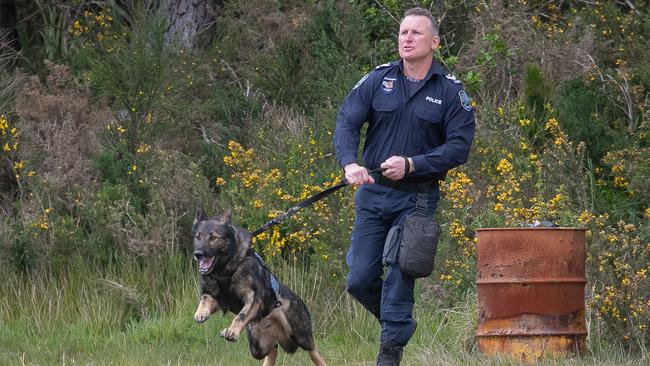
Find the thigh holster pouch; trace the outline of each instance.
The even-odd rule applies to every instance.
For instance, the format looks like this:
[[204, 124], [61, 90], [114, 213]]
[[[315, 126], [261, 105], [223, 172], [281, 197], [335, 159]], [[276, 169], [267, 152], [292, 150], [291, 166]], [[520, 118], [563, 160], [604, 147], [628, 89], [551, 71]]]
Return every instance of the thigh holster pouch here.
[[418, 193], [416, 204], [416, 209], [412, 212], [406, 215], [400, 223], [392, 227], [388, 234], [384, 247], [383, 264], [388, 265], [397, 262], [402, 272], [409, 276], [417, 278], [430, 276], [433, 270], [434, 263], [440, 231], [440, 227], [431, 214], [427, 212], [427, 195]]

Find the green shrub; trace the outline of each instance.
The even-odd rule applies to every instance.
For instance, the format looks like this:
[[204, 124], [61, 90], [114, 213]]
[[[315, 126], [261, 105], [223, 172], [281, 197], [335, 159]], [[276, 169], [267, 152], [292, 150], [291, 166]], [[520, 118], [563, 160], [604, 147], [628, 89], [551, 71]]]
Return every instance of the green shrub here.
[[557, 97], [557, 111], [563, 127], [572, 140], [585, 142], [589, 158], [599, 163], [607, 151], [616, 150], [623, 146], [628, 142], [620, 122], [622, 117], [620, 111], [600, 92], [596, 89], [597, 85], [589, 85], [579, 79], [570, 82], [561, 89]]
[[524, 92], [527, 108], [532, 111], [537, 119], [541, 119], [545, 109], [545, 104], [551, 99], [551, 90], [540, 68], [536, 65], [530, 65], [527, 66], [527, 71], [524, 80]]
[[173, 109], [177, 92], [171, 82], [172, 67], [177, 59], [175, 50], [165, 39], [166, 21], [162, 14], [140, 10], [134, 16], [133, 24], [128, 28], [121, 28], [122, 32], [109, 49], [97, 48], [89, 51], [90, 65], [89, 76], [91, 88], [97, 96], [110, 101], [115, 111], [116, 117], [107, 135], [109, 144], [123, 143], [131, 154], [135, 154], [142, 144], [151, 144], [153, 138], [161, 131], [163, 126], [158, 121], [158, 113]]

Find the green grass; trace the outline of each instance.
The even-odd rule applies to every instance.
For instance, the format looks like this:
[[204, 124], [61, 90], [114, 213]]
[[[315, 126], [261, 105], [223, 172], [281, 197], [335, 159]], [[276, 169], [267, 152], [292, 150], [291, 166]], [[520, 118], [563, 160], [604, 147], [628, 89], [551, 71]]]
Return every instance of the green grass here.
[[[75, 272], [57, 276], [43, 274], [26, 277], [8, 276], [0, 287], [0, 365], [260, 365], [248, 353], [245, 335], [234, 345], [218, 337], [220, 330], [228, 326], [233, 316], [216, 314], [202, 326], [192, 321], [198, 295], [198, 278], [190, 261], [177, 258], [158, 263], [145, 265], [133, 264], [117, 270]], [[276, 273], [303, 298], [312, 312], [317, 344], [329, 365], [373, 365], [378, 345], [379, 324], [345, 293], [342, 283], [326, 281], [318, 268], [307, 271], [298, 266], [275, 265]], [[485, 358], [477, 350], [474, 335], [476, 322], [474, 306], [476, 297], [470, 294], [457, 308], [434, 309], [422, 292], [416, 306], [417, 331], [405, 352], [404, 365], [516, 365], [520, 363], [506, 358]], [[637, 365], [650, 363], [640, 355], [630, 356], [598, 339], [590, 339], [588, 354], [579, 359], [543, 360], [539, 365]], [[304, 351], [290, 356], [280, 351], [278, 365], [307, 365], [311, 362]]]

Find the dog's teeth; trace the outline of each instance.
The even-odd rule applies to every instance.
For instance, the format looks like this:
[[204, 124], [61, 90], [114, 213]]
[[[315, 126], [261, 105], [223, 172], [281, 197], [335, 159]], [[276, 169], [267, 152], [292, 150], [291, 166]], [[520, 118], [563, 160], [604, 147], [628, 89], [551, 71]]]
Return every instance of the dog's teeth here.
[[209, 270], [212, 265], [214, 260], [214, 257], [210, 257], [212, 258], [203, 258], [199, 260], [199, 269], [203, 271]]

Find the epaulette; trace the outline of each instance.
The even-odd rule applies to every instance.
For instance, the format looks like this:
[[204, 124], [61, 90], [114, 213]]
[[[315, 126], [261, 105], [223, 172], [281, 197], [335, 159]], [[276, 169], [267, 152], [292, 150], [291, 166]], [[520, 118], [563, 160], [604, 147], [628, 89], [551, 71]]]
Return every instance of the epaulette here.
[[[370, 75], [370, 73], [364, 75], [355, 85], [352, 89], [356, 89], [362, 85]], [[389, 63], [386, 63], [376, 66], [374, 70], [376, 70], [388, 67], [388, 66], [392, 66], [391, 65], [390, 61]]]
[[451, 74], [448, 74], [444, 76], [446, 77], [446, 78], [455, 84], [461, 84], [462, 82], [455, 77], [455, 76]]

